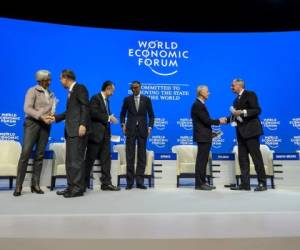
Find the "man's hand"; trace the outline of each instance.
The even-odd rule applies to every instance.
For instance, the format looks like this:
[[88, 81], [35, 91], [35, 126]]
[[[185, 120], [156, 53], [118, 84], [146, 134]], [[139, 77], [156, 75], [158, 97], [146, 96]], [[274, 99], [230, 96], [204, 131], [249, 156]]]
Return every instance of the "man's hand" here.
[[219, 118], [220, 124], [226, 124], [227, 122], [227, 118], [225, 117], [221, 117], [223, 118]]
[[124, 135], [126, 135], [126, 125], [124, 124], [122, 124], [122, 130]]
[[151, 127], [148, 127], [148, 136], [150, 136], [152, 129]]
[[40, 120], [44, 122], [44, 123], [48, 125], [54, 122], [55, 120], [54, 116], [48, 115], [44, 115], [40, 117]]
[[79, 128], [79, 137], [81, 137], [85, 135], [86, 133], [86, 127], [82, 125], [80, 125]]
[[242, 110], [235, 110], [232, 114], [236, 117], [241, 115], [243, 113]]
[[113, 114], [109, 116], [110, 122], [112, 122], [114, 124], [118, 124], [118, 120]]

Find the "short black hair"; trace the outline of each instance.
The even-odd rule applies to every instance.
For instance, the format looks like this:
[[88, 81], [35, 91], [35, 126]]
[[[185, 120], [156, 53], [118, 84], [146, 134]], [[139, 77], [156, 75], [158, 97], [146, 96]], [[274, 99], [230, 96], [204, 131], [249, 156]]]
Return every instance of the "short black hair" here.
[[75, 73], [71, 70], [70, 69], [66, 69], [62, 71], [61, 76], [63, 78], [65, 78], [75, 81], [76, 79]]
[[133, 81], [132, 81], [131, 85], [136, 84], [140, 85], [141, 87], [141, 83], [139, 81], [135, 80]]
[[109, 80], [107, 80], [102, 84], [101, 91], [105, 91], [107, 87], [114, 85], [115, 84], [111, 81]]

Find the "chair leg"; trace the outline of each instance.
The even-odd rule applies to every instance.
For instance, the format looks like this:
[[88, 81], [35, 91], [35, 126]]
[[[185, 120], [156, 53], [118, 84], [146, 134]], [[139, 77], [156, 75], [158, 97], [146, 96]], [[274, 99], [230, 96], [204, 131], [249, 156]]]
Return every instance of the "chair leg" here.
[[272, 189], [275, 189], [274, 180], [274, 176], [271, 176], [271, 185]]
[[91, 178], [89, 178], [89, 180], [87, 182], [87, 188], [90, 189], [91, 189]]
[[118, 176], [117, 183], [118, 188], [120, 185], [120, 176]]
[[211, 177], [209, 176], [207, 176], [208, 184], [211, 185]]
[[236, 183], [238, 187], [239, 185], [239, 176], [236, 176]]
[[179, 176], [177, 176], [177, 189], [179, 186]]
[[13, 176], [9, 177], [9, 189], [12, 189], [13, 185], [13, 177], [11, 177]]
[[53, 190], [55, 186], [56, 181], [56, 177], [54, 176], [51, 177], [51, 182], [50, 191], [54, 191]]
[[148, 181], [150, 189], [152, 186], [151, 180], [151, 176], [148, 176]]

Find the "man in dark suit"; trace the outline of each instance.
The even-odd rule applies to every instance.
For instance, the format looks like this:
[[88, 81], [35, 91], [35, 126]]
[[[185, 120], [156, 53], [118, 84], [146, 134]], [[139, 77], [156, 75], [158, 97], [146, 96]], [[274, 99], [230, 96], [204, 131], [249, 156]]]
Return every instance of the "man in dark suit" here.
[[204, 190], [209, 191], [214, 188], [206, 183], [206, 168], [212, 143], [213, 134], [212, 130], [211, 125], [217, 125], [226, 123], [226, 118], [215, 119], [211, 119], [208, 111], [205, 105], [205, 101], [208, 99], [209, 93], [208, 86], [202, 85], [197, 87], [197, 98], [192, 106], [191, 111], [191, 115], [193, 123], [193, 140], [197, 143], [198, 147], [196, 162], [195, 167], [195, 189], [200, 190]]
[[262, 155], [260, 149], [259, 137], [263, 134], [262, 126], [259, 117], [261, 111], [256, 94], [251, 91], [244, 90], [245, 85], [243, 80], [239, 79], [235, 79], [232, 83], [231, 88], [233, 92], [237, 94], [237, 98], [234, 100], [233, 107], [231, 107], [232, 116], [228, 118], [228, 122], [233, 122], [236, 127], [236, 132], [238, 147], [238, 151], [239, 163], [241, 171], [241, 185], [230, 189], [235, 190], [251, 190], [250, 185], [250, 169], [249, 154], [251, 155], [258, 178], [258, 185], [253, 191], [263, 191], [267, 190], [266, 183], [266, 177]]
[[[136, 179], [136, 187], [142, 189], [148, 189], [144, 184], [144, 175], [146, 163], [146, 146], [147, 138], [150, 134], [154, 124], [154, 114], [152, 106], [151, 99], [145, 96], [140, 94], [141, 88], [141, 83], [137, 81], [133, 81], [131, 85], [131, 89], [134, 95], [129, 96], [124, 99], [123, 104], [121, 111], [120, 117], [123, 131], [126, 136], [126, 153], [127, 175], [127, 184], [126, 189], [128, 190], [132, 189], [134, 182], [135, 169], [134, 168], [135, 158], [135, 154], [136, 142], [137, 144], [137, 156]], [[127, 115], [127, 121], [125, 125], [125, 119]]]
[[93, 165], [97, 157], [101, 158], [100, 159], [101, 169], [101, 190], [115, 191], [119, 191], [121, 189], [111, 184], [111, 176], [110, 172], [111, 168], [111, 134], [110, 123], [118, 124], [118, 121], [110, 111], [109, 97], [113, 95], [115, 88], [113, 82], [109, 81], [105, 81], [102, 86], [101, 92], [91, 98], [90, 105], [91, 130], [89, 136], [86, 157], [85, 164], [86, 176], [86, 186], [90, 188], [90, 177]]
[[85, 181], [84, 160], [85, 150], [86, 150], [88, 126], [89, 120], [89, 101], [88, 92], [85, 86], [75, 82], [76, 78], [74, 72], [70, 70], [63, 70], [61, 74], [61, 82], [64, 88], [68, 89], [68, 97], [66, 110], [63, 114], [55, 115], [55, 121], [58, 122], [65, 120], [66, 157], [66, 170], [68, 186], [65, 190], [56, 192], [58, 195], [62, 195], [67, 198], [82, 196], [84, 192], [85, 186], [84, 179]]

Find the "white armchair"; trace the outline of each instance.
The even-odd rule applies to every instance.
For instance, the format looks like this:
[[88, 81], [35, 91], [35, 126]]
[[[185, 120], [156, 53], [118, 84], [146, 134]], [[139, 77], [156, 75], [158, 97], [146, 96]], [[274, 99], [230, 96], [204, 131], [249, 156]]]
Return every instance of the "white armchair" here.
[[51, 183], [50, 190], [52, 190], [55, 188], [56, 178], [66, 178], [65, 161], [66, 150], [66, 146], [65, 143], [52, 143], [49, 145], [49, 149], [53, 151], [53, 161], [52, 170]]
[[17, 177], [17, 172], [18, 162], [20, 157], [21, 151], [21, 145], [18, 141], [14, 141], [2, 140], [4, 141], [0, 141], [0, 178], [4, 179], [8, 178], [9, 180], [9, 188], [12, 189], [13, 183], [13, 179]]
[[[273, 156], [273, 151], [269, 149], [270, 148], [266, 145], [262, 145], [261, 143], [260, 148], [262, 154], [266, 176], [271, 179], [271, 185], [273, 189], [275, 188], [274, 181], [274, 175]], [[239, 184], [239, 180], [241, 176], [240, 165], [239, 166], [238, 153], [238, 147], [237, 145], [233, 147], [233, 152], [235, 155], [235, 172], [237, 183], [238, 184]], [[249, 154], [250, 166], [250, 177], [256, 177], [257, 175], [253, 161], [250, 155]]]
[[[177, 183], [177, 187], [179, 187], [180, 183], [180, 178], [195, 178], [195, 166], [197, 154], [198, 147], [195, 145], [176, 145], [172, 147], [172, 152], [176, 154], [176, 161]], [[212, 184], [212, 155], [210, 152], [207, 167], [207, 171], [206, 169], [207, 178], [209, 183]]]
[[[127, 169], [126, 168], [126, 152], [125, 147], [127, 147], [123, 144], [118, 144], [113, 146], [113, 151], [118, 153], [118, 168], [117, 172], [118, 178], [118, 187], [120, 184], [120, 179], [122, 178], [126, 178]], [[154, 186], [154, 172], [153, 168], [154, 160], [154, 151], [151, 151], [147, 150], [146, 153], [146, 166], [145, 170], [144, 177], [148, 179], [149, 187], [152, 187], [152, 180]], [[135, 162], [135, 166], [136, 168], [137, 156], [137, 149], [136, 147]]]

